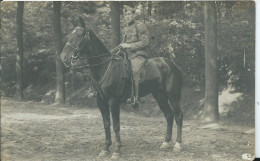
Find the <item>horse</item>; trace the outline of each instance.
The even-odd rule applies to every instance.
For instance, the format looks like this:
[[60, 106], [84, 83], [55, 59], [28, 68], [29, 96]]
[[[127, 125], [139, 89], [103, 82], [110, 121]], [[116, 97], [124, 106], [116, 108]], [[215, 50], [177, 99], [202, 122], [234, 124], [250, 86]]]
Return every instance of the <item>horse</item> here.
[[[68, 40], [64, 47], [60, 56], [61, 60], [66, 67], [72, 67], [74, 59], [86, 59], [93, 79], [93, 84], [97, 91], [97, 104], [102, 115], [105, 132], [105, 144], [98, 156], [103, 157], [109, 154], [109, 148], [112, 144], [110, 128], [110, 114], [111, 112], [113, 123], [113, 128], [116, 138], [116, 146], [111, 158], [116, 159], [120, 157], [121, 140], [120, 137], [120, 104], [127, 99], [130, 93], [132, 85], [131, 82], [131, 75], [128, 71], [128, 61], [118, 54], [112, 54], [95, 34], [92, 30], [86, 28], [85, 24], [82, 18], [79, 18], [78, 24], [69, 36]], [[177, 133], [176, 142], [172, 150], [176, 152], [181, 152], [183, 117], [180, 105], [182, 85], [183, 83], [183, 77], [181, 69], [172, 61], [166, 58], [160, 57], [148, 59], [158, 68], [160, 78], [155, 80], [148, 80], [140, 84], [140, 96], [142, 97], [151, 93], [157, 102], [166, 119], [167, 127], [165, 139], [160, 148], [165, 149], [171, 147], [172, 131], [173, 124], [175, 119], [177, 126]]]

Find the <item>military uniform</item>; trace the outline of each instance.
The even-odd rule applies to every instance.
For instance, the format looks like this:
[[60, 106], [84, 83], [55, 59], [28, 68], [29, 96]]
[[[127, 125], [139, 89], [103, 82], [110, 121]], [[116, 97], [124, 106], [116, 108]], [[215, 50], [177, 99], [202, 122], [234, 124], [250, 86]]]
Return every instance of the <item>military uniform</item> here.
[[146, 26], [143, 22], [139, 21], [132, 21], [125, 27], [124, 32], [124, 38], [123, 42], [129, 44], [130, 44], [130, 48], [126, 50], [128, 55], [129, 60], [131, 61], [133, 74], [134, 81], [137, 83], [140, 83], [140, 70], [143, 64], [147, 58], [148, 56], [146, 50], [146, 49], [149, 44], [149, 32]]
[[132, 97], [127, 101], [130, 102], [134, 101], [132, 105], [134, 108], [138, 108], [139, 90], [139, 83], [143, 83], [141, 81], [140, 73], [141, 75], [141, 69], [145, 62], [148, 56], [146, 50], [146, 49], [149, 44], [149, 32], [145, 24], [142, 22], [134, 19], [135, 14], [135, 10], [129, 6], [125, 5], [124, 8], [124, 14], [125, 22], [127, 23], [124, 29], [123, 43], [120, 45], [124, 48], [125, 48], [128, 55], [128, 58], [131, 62], [132, 68], [133, 83], [132, 90]]
[[141, 69], [145, 62], [148, 57], [146, 50], [146, 49], [149, 44], [149, 32], [146, 26], [143, 22], [134, 20], [127, 24], [127, 25], [124, 29], [124, 37], [123, 43], [125, 43], [129, 45], [130, 46], [126, 49], [127, 55], [128, 53], [128, 58], [131, 62], [133, 79], [132, 97], [129, 99], [129, 102], [133, 101], [132, 107], [137, 108], [138, 108], [139, 90], [139, 84], [142, 83], [141, 80]]

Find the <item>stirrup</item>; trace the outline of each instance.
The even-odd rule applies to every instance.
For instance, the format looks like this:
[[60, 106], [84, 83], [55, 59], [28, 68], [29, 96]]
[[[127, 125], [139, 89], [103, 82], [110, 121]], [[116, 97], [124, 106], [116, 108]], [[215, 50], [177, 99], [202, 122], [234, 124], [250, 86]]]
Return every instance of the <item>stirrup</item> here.
[[131, 96], [131, 97], [127, 99], [126, 103], [131, 106], [135, 109], [138, 109], [139, 105], [139, 99], [137, 97], [133, 96]]
[[127, 99], [126, 104], [130, 104], [129, 105], [133, 103], [135, 98], [133, 97], [135, 96], [131, 96], [131, 97]]
[[134, 97], [133, 103], [131, 105], [134, 109], [138, 109], [139, 107], [139, 101], [138, 97]]

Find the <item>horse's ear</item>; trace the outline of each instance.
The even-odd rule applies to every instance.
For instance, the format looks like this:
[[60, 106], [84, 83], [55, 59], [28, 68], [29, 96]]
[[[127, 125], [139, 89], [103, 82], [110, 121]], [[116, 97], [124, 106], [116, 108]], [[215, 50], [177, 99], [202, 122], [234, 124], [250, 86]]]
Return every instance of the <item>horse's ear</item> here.
[[84, 28], [85, 29], [86, 28], [83, 18], [79, 16], [78, 19], [78, 26]]

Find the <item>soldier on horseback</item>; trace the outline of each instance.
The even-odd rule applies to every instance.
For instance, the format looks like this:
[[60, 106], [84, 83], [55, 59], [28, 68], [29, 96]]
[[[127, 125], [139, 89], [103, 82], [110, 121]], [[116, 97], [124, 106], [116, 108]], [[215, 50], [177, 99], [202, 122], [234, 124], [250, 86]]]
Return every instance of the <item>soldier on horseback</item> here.
[[[114, 132], [116, 137], [115, 142], [116, 142], [114, 151], [111, 158], [119, 158], [121, 146], [120, 131], [120, 104], [129, 96], [130, 78], [128, 72], [128, 67], [125, 60], [116, 54], [120, 54], [126, 55], [120, 50], [115, 54], [112, 54], [95, 34], [91, 29], [87, 29], [81, 17], [79, 20], [79, 24], [73, 31], [64, 47], [60, 57], [66, 67], [73, 67], [73, 59], [79, 57], [86, 58], [88, 63], [87, 65], [90, 69], [94, 85], [97, 90], [97, 103], [103, 119], [103, 123], [105, 131], [105, 144], [98, 156], [107, 156], [112, 142], [110, 128], [110, 114], [112, 115]], [[118, 47], [125, 48], [133, 67], [133, 73], [135, 89], [134, 96], [134, 104], [138, 107], [138, 98], [145, 96], [151, 93], [157, 102], [160, 109], [161, 109], [165, 116], [167, 124], [167, 129], [164, 142], [161, 147], [162, 150], [170, 147], [172, 139], [172, 131], [174, 118], [177, 125], [177, 133], [176, 142], [173, 150], [177, 152], [181, 151], [183, 116], [180, 106], [183, 77], [181, 70], [176, 64], [167, 58], [163, 57], [160, 57], [148, 59], [145, 50], [149, 43], [149, 34], [145, 25], [138, 21], [134, 20], [134, 11], [130, 8], [125, 10], [125, 16], [127, 23], [124, 42]]]
[[146, 49], [149, 44], [149, 32], [146, 26], [143, 22], [136, 20], [135, 19], [135, 11], [134, 9], [130, 7], [125, 5], [124, 8], [124, 16], [125, 22], [124, 33], [123, 42], [120, 46], [125, 49], [128, 55], [128, 59], [131, 61], [133, 78], [133, 83], [132, 94], [131, 98], [127, 99], [129, 100], [127, 101], [132, 103], [133, 108], [138, 108], [139, 104], [139, 84], [141, 83], [140, 74], [140, 70], [144, 64], [148, 57], [146, 50]]

